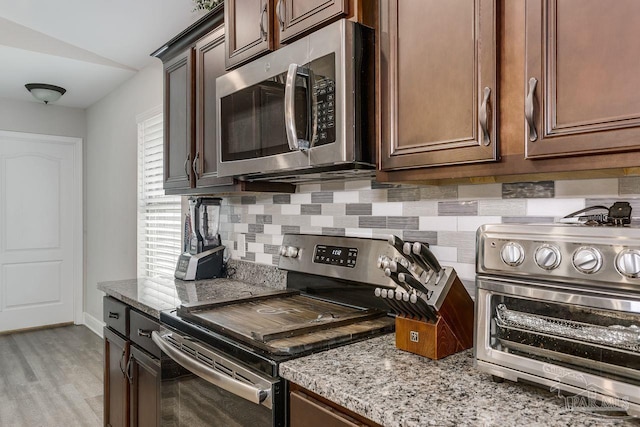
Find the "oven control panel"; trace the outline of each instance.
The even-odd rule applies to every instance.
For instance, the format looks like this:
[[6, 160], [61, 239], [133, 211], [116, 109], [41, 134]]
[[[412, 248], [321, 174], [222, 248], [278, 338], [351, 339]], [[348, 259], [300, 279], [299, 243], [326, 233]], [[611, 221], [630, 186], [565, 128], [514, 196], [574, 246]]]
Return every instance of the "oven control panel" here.
[[504, 276], [523, 276], [548, 280], [588, 283], [593, 282], [594, 286], [626, 287], [640, 292], [640, 229], [628, 227], [593, 227], [555, 224], [551, 225], [498, 224], [484, 226], [479, 229], [477, 241], [476, 270], [478, 274], [492, 274]]
[[317, 245], [315, 246], [314, 262], [324, 264], [353, 268], [355, 267], [358, 253], [358, 249], [356, 248], [339, 247], [335, 246]]

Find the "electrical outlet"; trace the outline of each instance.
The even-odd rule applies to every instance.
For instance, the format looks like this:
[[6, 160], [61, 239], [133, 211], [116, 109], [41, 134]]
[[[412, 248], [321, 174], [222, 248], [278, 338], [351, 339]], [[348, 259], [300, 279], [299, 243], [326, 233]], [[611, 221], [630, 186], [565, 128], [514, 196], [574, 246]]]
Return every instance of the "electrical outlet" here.
[[237, 240], [237, 253], [239, 257], [245, 257], [246, 255], [246, 238], [245, 234], [239, 234]]

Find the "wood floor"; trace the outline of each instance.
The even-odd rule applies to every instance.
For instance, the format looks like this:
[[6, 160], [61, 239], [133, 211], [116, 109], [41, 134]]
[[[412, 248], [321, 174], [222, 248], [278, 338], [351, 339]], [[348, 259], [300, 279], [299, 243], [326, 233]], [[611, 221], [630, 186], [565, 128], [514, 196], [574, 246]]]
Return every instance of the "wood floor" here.
[[22, 427], [41, 426], [101, 426], [103, 417], [103, 344], [100, 338], [84, 326], [68, 326], [57, 328], [4, 335], [0, 335], [0, 426], [18, 426]]

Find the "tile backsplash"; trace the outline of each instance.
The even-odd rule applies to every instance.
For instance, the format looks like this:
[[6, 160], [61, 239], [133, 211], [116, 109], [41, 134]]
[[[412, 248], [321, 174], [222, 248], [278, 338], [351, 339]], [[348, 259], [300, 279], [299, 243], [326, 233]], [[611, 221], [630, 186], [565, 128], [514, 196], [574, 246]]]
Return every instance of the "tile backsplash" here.
[[[277, 265], [279, 248], [284, 233], [321, 234], [385, 239], [392, 233], [406, 240], [427, 242], [443, 264], [454, 267], [462, 279], [473, 280], [475, 273], [475, 232], [480, 225], [490, 223], [548, 223], [587, 206], [598, 205], [610, 206], [614, 201], [625, 200], [631, 203], [635, 215], [640, 216], [640, 177], [603, 179], [439, 186], [421, 186], [382, 184], [375, 181], [350, 181], [300, 185], [295, 194], [265, 194], [227, 197], [223, 198], [220, 233], [224, 244], [231, 249], [232, 258], [259, 263]], [[244, 257], [237, 245], [239, 234], [244, 234], [245, 240]]]

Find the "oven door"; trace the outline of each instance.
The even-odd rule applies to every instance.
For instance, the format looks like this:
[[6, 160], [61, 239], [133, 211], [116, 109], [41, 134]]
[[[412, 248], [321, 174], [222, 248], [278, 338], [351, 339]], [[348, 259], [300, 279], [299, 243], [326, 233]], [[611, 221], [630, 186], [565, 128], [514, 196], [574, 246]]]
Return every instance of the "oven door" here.
[[242, 177], [307, 169], [311, 166], [322, 166], [353, 162], [356, 158], [354, 136], [354, 48], [354, 22], [340, 20], [299, 40], [227, 73], [216, 80], [218, 168], [218, 176], [237, 176]]
[[161, 418], [163, 426], [222, 426], [243, 427], [284, 426], [282, 391], [283, 380], [262, 375], [200, 343], [193, 339], [163, 328], [158, 332], [152, 332], [152, 339], [162, 351], [161, 362]]
[[632, 412], [639, 411], [640, 397], [640, 297], [636, 294], [626, 293], [600, 292], [546, 283], [478, 277], [477, 281], [476, 314], [476, 360], [478, 367], [492, 374], [512, 380], [525, 379], [575, 393], [585, 390], [597, 396], [612, 396], [620, 400], [622, 406], [632, 404]]

